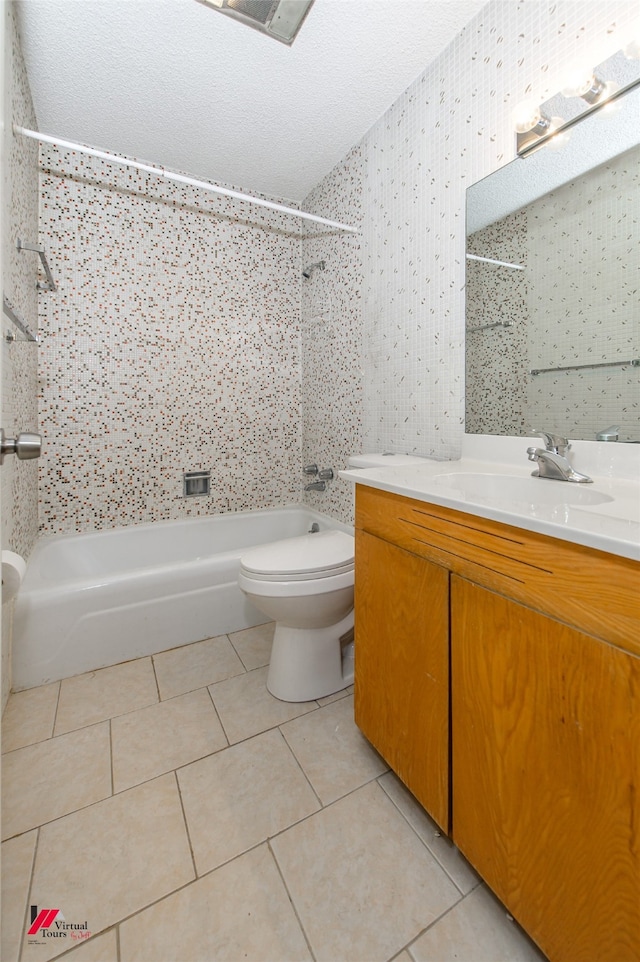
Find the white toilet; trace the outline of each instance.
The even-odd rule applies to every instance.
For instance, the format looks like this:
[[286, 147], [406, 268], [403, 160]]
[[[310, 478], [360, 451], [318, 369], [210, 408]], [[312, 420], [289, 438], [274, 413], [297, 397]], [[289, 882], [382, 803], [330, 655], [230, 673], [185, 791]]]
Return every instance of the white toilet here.
[[260, 546], [248, 551], [240, 560], [239, 585], [253, 604], [276, 623], [267, 684], [268, 689], [276, 698], [294, 702], [312, 700], [340, 690], [353, 682], [353, 665], [352, 648], [343, 655], [340, 639], [353, 628], [354, 537], [341, 531], [327, 530]]
[[[266, 688], [276, 697], [284, 701], [297, 702], [317, 699], [341, 690], [352, 683], [354, 671], [354, 649], [352, 640], [354, 585], [354, 537], [339, 530], [326, 530], [259, 546], [249, 550], [241, 557], [238, 584], [253, 604], [276, 624]], [[424, 459], [398, 455], [358, 455], [348, 461], [351, 468], [378, 467], [420, 462]]]

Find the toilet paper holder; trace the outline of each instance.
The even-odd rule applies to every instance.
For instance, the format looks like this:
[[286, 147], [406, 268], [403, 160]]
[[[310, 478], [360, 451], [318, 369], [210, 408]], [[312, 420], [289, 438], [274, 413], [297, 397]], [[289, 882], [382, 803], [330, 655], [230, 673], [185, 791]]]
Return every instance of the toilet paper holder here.
[[19, 460], [28, 460], [40, 457], [42, 446], [42, 439], [39, 434], [27, 432], [22, 432], [14, 439], [5, 437], [4, 429], [0, 428], [0, 465], [4, 464], [4, 457], [8, 454], [16, 454]]

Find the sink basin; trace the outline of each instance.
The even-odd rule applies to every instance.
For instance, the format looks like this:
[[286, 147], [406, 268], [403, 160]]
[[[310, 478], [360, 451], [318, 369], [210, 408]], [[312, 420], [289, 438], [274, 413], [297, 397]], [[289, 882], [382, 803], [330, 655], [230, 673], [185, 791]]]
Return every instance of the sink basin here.
[[453, 473], [434, 477], [434, 484], [451, 489], [468, 501], [497, 502], [502, 506], [517, 503], [545, 506], [564, 505], [585, 506], [602, 504], [614, 501], [611, 496], [592, 489], [590, 485], [577, 483], [535, 478], [481, 473]]

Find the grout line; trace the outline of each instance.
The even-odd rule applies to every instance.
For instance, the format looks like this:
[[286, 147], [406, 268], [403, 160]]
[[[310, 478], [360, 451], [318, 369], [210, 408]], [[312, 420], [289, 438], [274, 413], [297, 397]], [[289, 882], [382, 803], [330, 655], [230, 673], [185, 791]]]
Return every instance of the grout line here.
[[471, 895], [474, 890], [472, 890], [445, 910], [421, 930], [416, 936], [406, 943], [401, 952], [407, 950], [413, 959], [413, 955], [410, 951], [410, 947], [414, 945], [425, 933], [431, 929], [447, 916], [454, 909], [461, 905], [462, 902]]
[[53, 723], [50, 737], [52, 738], [55, 737], [55, 731], [59, 709], [60, 704], [62, 683], [63, 679], [58, 682], [58, 692], [56, 700]]
[[[408, 817], [380, 782], [380, 778], [394, 770], [390, 769], [381, 775], [376, 777], [379, 786], [386, 796], [406, 822], [414, 833], [418, 838], [460, 894], [461, 898], [457, 901], [460, 901], [478, 886], [476, 885], [468, 892], [463, 892], [437, 854], [436, 854], [411, 822]], [[443, 837], [450, 838], [440, 828], [436, 825], [437, 831], [441, 832]], [[428, 819], [430, 817], [427, 812]]]
[[35, 869], [36, 860], [40, 838], [40, 827], [35, 828], [36, 837], [33, 851], [31, 869], [29, 875], [29, 881], [27, 886], [26, 901], [23, 918], [23, 924], [20, 935], [20, 941], [17, 959], [20, 962], [26, 943], [27, 921], [30, 917], [29, 914]]
[[156, 670], [155, 661], [155, 656], [151, 654], [151, 661], [152, 669], [154, 676], [158, 698], [158, 703], [163, 701], [160, 690], [159, 681]]
[[113, 743], [112, 722], [110, 718], [108, 722], [109, 726], [109, 740], [110, 762], [111, 791], [111, 796], [115, 795], [114, 761]]
[[[219, 713], [214, 701], [210, 688], [210, 686], [206, 686], [206, 690], [208, 694], [214, 710], [216, 717], [217, 718], [226, 741], [227, 741], [227, 748], [230, 747], [230, 744], [228, 736], [223, 724]], [[214, 752], [209, 754], [215, 754]]]
[[121, 952], [120, 931], [120, 927], [118, 922], [115, 926], [116, 944], [117, 958], [117, 962], [121, 962]]
[[315, 962], [316, 957], [309, 938], [292, 896], [281, 868], [271, 844], [271, 839], [267, 839], [267, 846], [281, 879], [292, 908], [306, 942], [312, 959]]
[[190, 851], [194, 873], [194, 880], [198, 879], [199, 875], [198, 874], [195, 857], [193, 846], [189, 830], [187, 818], [179, 782], [177, 770], [173, 772], [179, 799], [181, 808], [186, 835]]
[[292, 747], [288, 742], [284, 733], [282, 730], [282, 726], [278, 726], [278, 731], [286, 747], [292, 756], [301, 772], [306, 780], [318, 801], [321, 810], [325, 807], [313, 784], [296, 755]]

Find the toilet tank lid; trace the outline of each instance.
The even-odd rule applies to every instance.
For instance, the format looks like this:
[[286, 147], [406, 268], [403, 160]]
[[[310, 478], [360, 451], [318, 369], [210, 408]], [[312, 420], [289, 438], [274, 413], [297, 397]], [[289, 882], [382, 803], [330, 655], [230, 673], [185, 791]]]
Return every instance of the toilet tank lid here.
[[330, 530], [291, 538], [254, 547], [246, 552], [240, 559], [241, 566], [248, 571], [264, 574], [282, 575], [342, 568], [346, 565], [354, 565], [354, 537], [339, 530]]
[[391, 453], [367, 453], [359, 455], [351, 455], [348, 459], [348, 468], [369, 468], [401, 466], [411, 464], [423, 463], [427, 459], [416, 456]]

